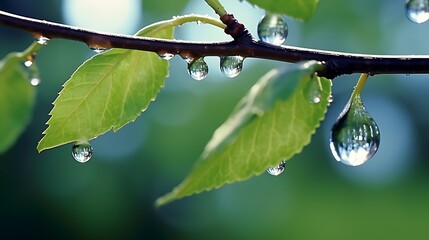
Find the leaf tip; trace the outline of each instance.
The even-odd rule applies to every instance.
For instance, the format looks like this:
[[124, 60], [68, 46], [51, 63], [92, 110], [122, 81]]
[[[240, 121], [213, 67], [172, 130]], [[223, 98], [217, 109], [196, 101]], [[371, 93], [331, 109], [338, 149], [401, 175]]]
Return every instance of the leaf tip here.
[[156, 200], [154, 206], [156, 207], [154, 208], [159, 208], [164, 206], [171, 202], [172, 201], [171, 197], [168, 196], [171, 194], [166, 194], [168, 195], [165, 195], [161, 197]]
[[174, 188], [171, 192], [167, 193], [156, 200], [154, 205], [157, 208], [164, 206], [174, 201], [189, 195], [191, 194], [184, 194], [182, 193], [183, 187], [185, 184], [186, 180]]
[[53, 139], [47, 135], [44, 133], [42, 134], [45, 134], [42, 138], [38, 143], [36, 148], [39, 153], [40, 153], [45, 150], [51, 149], [59, 146], [65, 144], [70, 143], [68, 142], [58, 142], [58, 143], [54, 141], [54, 142], [52, 141]]
[[44, 143], [44, 136], [38, 143], [36, 148], [38, 152], [39, 153], [40, 153], [45, 150], [47, 149], [47, 148]]

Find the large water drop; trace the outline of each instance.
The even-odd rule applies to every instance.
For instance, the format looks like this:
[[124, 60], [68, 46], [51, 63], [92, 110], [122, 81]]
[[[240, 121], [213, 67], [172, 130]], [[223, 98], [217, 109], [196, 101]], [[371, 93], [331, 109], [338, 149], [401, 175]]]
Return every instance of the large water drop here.
[[257, 29], [258, 33], [258, 35], [261, 41], [276, 45], [281, 45], [285, 40], [288, 34], [288, 27], [286, 22], [282, 16], [278, 14], [266, 14], [261, 20], [258, 25]]
[[243, 63], [244, 58], [240, 56], [222, 56], [224, 57], [220, 57], [220, 69], [223, 74], [228, 77], [233, 78], [239, 75], [242, 69]]
[[84, 163], [90, 160], [93, 154], [93, 149], [89, 142], [87, 141], [79, 141], [75, 142], [72, 148], [72, 155], [75, 160], [81, 163]]
[[193, 78], [196, 80], [201, 80], [205, 78], [208, 74], [208, 66], [204, 60], [203, 58], [198, 58], [188, 63], [188, 72], [192, 78]]
[[408, 19], [416, 23], [421, 23], [426, 22], [429, 18], [429, 0], [407, 0], [407, 1], [405, 5], [406, 15]]
[[366, 110], [363, 105], [360, 94], [353, 95], [340, 115], [333, 126], [331, 132], [330, 146], [332, 153], [336, 160], [348, 165], [355, 166], [363, 164], [377, 152], [380, 142], [380, 134], [379, 129], [376, 123]]
[[277, 176], [283, 173], [285, 169], [286, 160], [282, 160], [280, 164], [277, 166], [268, 168], [267, 171], [270, 175]]

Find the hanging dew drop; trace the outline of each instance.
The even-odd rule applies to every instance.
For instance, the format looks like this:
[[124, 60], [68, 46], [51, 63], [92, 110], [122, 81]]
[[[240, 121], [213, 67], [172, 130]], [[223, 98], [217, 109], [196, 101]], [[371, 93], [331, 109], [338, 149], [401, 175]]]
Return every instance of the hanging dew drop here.
[[193, 78], [196, 80], [201, 80], [205, 78], [208, 74], [208, 66], [202, 57], [188, 63], [188, 72], [192, 78]]
[[38, 44], [43, 45], [47, 45], [50, 39], [46, 37], [42, 36], [38, 36], [36, 41], [37, 41]]
[[257, 29], [260, 40], [264, 42], [276, 45], [281, 45], [285, 40], [288, 34], [288, 28], [287, 24], [282, 15], [276, 14], [266, 14], [261, 20], [258, 25]]
[[277, 166], [268, 168], [267, 171], [270, 175], [277, 176], [278, 176], [284, 172], [285, 168], [286, 161], [284, 160], [282, 160], [280, 164]]
[[30, 81], [30, 84], [33, 86], [37, 86], [41, 83], [41, 79], [37, 77], [32, 77]]
[[33, 54], [31, 55], [30, 55], [27, 57], [25, 63], [24, 61], [24, 66], [28, 68], [30, 68], [32, 66], [36, 56], [37, 55]]
[[72, 148], [72, 155], [75, 160], [81, 163], [84, 163], [90, 160], [93, 154], [93, 149], [89, 142], [85, 140], [86, 141], [79, 141], [75, 142]]
[[24, 62], [24, 66], [28, 68], [32, 66], [33, 62], [34, 61], [28, 60], [27, 60]]
[[101, 53], [107, 50], [103, 48], [89, 48], [96, 53]]
[[106, 51], [110, 49], [106, 48], [93, 46], [89, 46], [90, 50], [91, 50], [98, 54], [101, 53], [105, 52]]
[[220, 57], [220, 69], [223, 74], [227, 77], [233, 78], [239, 75], [241, 71], [243, 66], [243, 62], [244, 58], [240, 56], [222, 56], [224, 57]]
[[167, 60], [167, 61], [172, 59], [175, 55], [175, 54], [167, 52], [159, 52], [158, 55], [161, 59], [166, 60]]
[[25, 65], [28, 69], [29, 68], [33, 65], [33, 63], [36, 58], [36, 54], [31, 54], [33, 55], [28, 56], [24, 63], [24, 67]]
[[346, 106], [336, 121], [332, 128], [331, 133], [330, 146], [332, 153], [336, 160], [348, 165], [355, 166], [363, 164], [377, 152], [380, 142], [380, 132], [376, 123], [366, 110], [363, 105], [360, 95], [360, 93], [355, 90]]
[[405, 7], [406, 15], [410, 21], [417, 23], [421, 23], [425, 22], [429, 20], [429, 0], [407, 0]]

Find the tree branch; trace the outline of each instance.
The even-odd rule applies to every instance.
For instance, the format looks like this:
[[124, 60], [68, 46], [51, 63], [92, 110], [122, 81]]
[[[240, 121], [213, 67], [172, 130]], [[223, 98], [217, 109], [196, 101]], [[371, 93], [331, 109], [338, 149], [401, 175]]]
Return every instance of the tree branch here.
[[429, 55], [378, 55], [358, 54], [320, 50], [287, 46], [276, 46], [258, 41], [254, 40], [250, 41], [243, 41], [237, 40], [226, 42], [207, 43], [173, 40], [166, 40], [133, 36], [103, 33], [74, 27], [56, 23], [34, 19], [0, 11], [0, 24], [22, 29], [32, 33], [36, 36], [42, 36], [50, 38], [60, 38], [74, 40], [87, 43], [87, 45], [108, 48], [119, 48], [141, 50], [162, 53], [168, 52], [186, 57], [227, 56], [238, 55], [244, 57], [248, 57], [274, 60], [292, 63], [307, 60], [317, 60], [323, 62], [325, 66], [324, 70], [318, 73], [323, 76], [333, 79], [338, 75], [356, 73], [383, 74], [402, 74], [429, 73]]

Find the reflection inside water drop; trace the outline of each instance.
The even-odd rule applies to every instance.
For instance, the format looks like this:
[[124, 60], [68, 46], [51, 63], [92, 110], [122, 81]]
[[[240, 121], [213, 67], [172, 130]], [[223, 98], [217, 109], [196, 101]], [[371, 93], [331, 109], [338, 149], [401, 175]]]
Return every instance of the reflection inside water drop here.
[[228, 77], [233, 78], [239, 75], [242, 69], [243, 63], [244, 58], [240, 56], [223, 56], [221, 57], [220, 58], [220, 69], [223, 74]]
[[406, 15], [408, 19], [416, 23], [421, 23], [426, 22], [429, 18], [429, 0], [408, 0], [405, 5]]
[[261, 20], [258, 25], [257, 29], [258, 35], [261, 41], [276, 45], [282, 45], [285, 40], [288, 34], [288, 27], [286, 22], [282, 15], [276, 14], [266, 14]]
[[380, 134], [379, 129], [376, 123], [366, 110], [363, 105], [359, 94], [352, 97], [333, 126], [331, 132], [330, 146], [332, 153], [336, 160], [348, 165], [357, 166], [363, 164], [377, 152], [380, 142]]
[[90, 160], [92, 156], [93, 152], [93, 148], [92, 147], [88, 141], [77, 141], [79, 142], [75, 142], [72, 148], [72, 155], [75, 160], [81, 163], [84, 163]]
[[284, 160], [282, 160], [280, 164], [277, 166], [268, 168], [267, 171], [270, 175], [277, 176], [278, 176], [284, 172], [285, 168], [286, 161]]
[[199, 58], [195, 60], [188, 63], [188, 72], [190, 76], [196, 80], [201, 80], [205, 78], [208, 74], [208, 66], [204, 60], [204, 58]]

